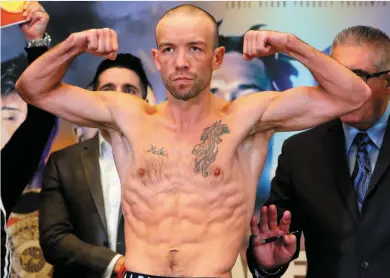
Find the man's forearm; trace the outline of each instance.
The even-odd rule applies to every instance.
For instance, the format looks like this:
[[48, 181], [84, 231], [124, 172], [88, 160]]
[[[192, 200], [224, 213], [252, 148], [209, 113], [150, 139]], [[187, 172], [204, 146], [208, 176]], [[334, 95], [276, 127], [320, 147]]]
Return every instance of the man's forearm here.
[[368, 99], [370, 90], [366, 84], [356, 75], [334, 59], [305, 43], [293, 35], [286, 35], [288, 36], [285, 49], [285, 53], [296, 59], [305, 65], [311, 72], [316, 80], [324, 90], [328, 94], [338, 100], [350, 102], [363, 103]]
[[74, 46], [72, 36], [40, 57], [26, 69], [17, 82], [16, 89], [23, 99], [29, 102], [44, 95], [49, 93], [56, 88], [56, 87], [61, 81], [72, 60], [80, 54], [80, 50]]

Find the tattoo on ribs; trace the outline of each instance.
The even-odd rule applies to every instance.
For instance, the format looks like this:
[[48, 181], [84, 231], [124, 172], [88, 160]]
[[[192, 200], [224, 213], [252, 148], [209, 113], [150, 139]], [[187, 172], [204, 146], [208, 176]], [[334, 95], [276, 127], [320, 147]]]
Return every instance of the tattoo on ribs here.
[[215, 161], [218, 150], [218, 144], [223, 141], [219, 138], [224, 134], [230, 133], [229, 127], [225, 124], [221, 124], [221, 120], [216, 122], [211, 126], [206, 128], [203, 132], [200, 138], [202, 142], [194, 147], [192, 154], [196, 155], [195, 162], [195, 167], [194, 169], [195, 173], [201, 172], [204, 177], [208, 177], [208, 167]]
[[164, 147], [163, 147], [159, 149], [157, 149], [157, 147], [153, 145], [150, 145], [150, 149], [147, 150], [147, 152], [149, 152], [153, 154], [163, 156], [167, 156], [167, 154], [164, 149]]

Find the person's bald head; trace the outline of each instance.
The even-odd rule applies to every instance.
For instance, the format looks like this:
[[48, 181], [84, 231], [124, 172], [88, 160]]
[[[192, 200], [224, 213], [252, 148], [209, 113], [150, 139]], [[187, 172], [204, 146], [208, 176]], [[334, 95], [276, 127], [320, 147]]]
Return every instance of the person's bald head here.
[[219, 39], [218, 25], [215, 19], [211, 14], [204, 10], [196, 6], [189, 4], [184, 4], [179, 6], [178, 6], [169, 10], [161, 17], [156, 26], [155, 32], [157, 48], [159, 47], [159, 41], [160, 29], [166, 27], [166, 20], [172, 20], [179, 19], [183, 19], [183, 17], [189, 21], [194, 17], [202, 18], [202, 21], [210, 23], [204, 26], [209, 29], [211, 33], [212, 43], [213, 50], [218, 47], [218, 37]]
[[164, 84], [169, 93], [168, 97], [172, 96], [176, 99], [186, 101], [194, 98], [203, 93], [210, 94], [210, 83], [213, 71], [218, 69], [221, 65], [223, 61], [224, 51], [224, 47], [217, 47], [218, 43], [218, 30], [216, 21], [209, 13], [193, 5], [183, 5], [170, 10], [161, 18], [156, 27], [156, 39], [157, 49], [152, 49], [152, 54], [157, 68], [161, 73]]

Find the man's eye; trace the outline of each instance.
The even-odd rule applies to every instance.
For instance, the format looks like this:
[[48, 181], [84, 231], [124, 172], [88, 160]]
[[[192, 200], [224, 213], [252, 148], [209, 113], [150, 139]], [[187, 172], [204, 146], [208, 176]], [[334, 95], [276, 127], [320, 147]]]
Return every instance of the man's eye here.
[[168, 47], [163, 49], [163, 53], [170, 53], [174, 50], [172, 49], [174, 48]]
[[193, 46], [189, 49], [192, 51], [196, 52], [201, 50], [199, 47]]
[[135, 94], [135, 92], [134, 88], [130, 87], [126, 87], [125, 89], [124, 87], [124, 93]]

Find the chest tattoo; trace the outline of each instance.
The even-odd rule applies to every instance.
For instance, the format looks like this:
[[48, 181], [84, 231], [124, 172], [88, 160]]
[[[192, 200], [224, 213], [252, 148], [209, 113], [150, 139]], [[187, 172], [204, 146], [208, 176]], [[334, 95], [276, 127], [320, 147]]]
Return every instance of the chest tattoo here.
[[150, 147], [147, 151], [147, 152], [157, 155], [163, 156], [167, 156], [167, 154], [163, 147], [159, 149], [155, 146], [154, 145], [150, 145]]
[[222, 141], [220, 137], [225, 134], [231, 133], [227, 125], [221, 123], [221, 119], [209, 127], [206, 128], [201, 135], [200, 140], [201, 138], [201, 143], [194, 146], [194, 148], [191, 153], [196, 156], [195, 161], [195, 167], [194, 169], [195, 173], [201, 172], [202, 176], [207, 177], [209, 173], [207, 168], [216, 160], [216, 156], [218, 152], [218, 146]]

